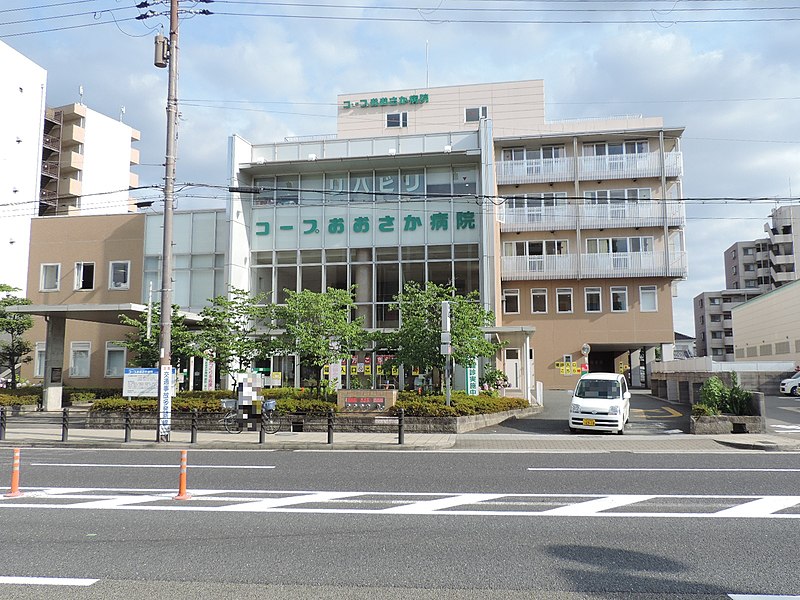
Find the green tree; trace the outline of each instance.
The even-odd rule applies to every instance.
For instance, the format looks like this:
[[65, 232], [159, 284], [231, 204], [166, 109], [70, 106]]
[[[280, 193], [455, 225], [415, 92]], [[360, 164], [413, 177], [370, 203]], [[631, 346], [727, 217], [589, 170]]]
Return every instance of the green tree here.
[[250, 368], [255, 359], [270, 356], [272, 343], [270, 334], [275, 314], [275, 306], [268, 303], [266, 295], [262, 293], [252, 296], [246, 291], [231, 287], [228, 296], [219, 296], [212, 299], [210, 305], [203, 308], [201, 312], [202, 319], [197, 340], [199, 348], [203, 351], [212, 351], [221, 374], [225, 375]]
[[441, 308], [443, 300], [450, 302], [452, 356], [455, 363], [464, 367], [472, 365], [478, 357], [494, 357], [499, 346], [487, 340], [482, 328], [494, 324], [494, 314], [481, 306], [478, 291], [465, 296], [457, 294], [454, 286], [444, 286], [429, 282], [423, 287], [414, 281], [405, 284], [402, 291], [395, 299], [392, 309], [399, 310], [401, 326], [397, 331], [383, 336], [382, 341], [395, 355], [395, 362], [406, 367], [418, 367], [422, 373], [436, 368], [442, 374], [445, 366], [445, 359], [441, 352]]
[[0, 334], [4, 339], [0, 340], [0, 364], [10, 369], [10, 387], [14, 390], [17, 386], [17, 376], [16, 369], [18, 364], [26, 363], [31, 361], [30, 353], [33, 349], [33, 345], [23, 337], [24, 333], [33, 327], [33, 320], [30, 315], [18, 314], [6, 312], [7, 307], [32, 304], [29, 299], [12, 295], [20, 289], [4, 284], [0, 284], [0, 290], [4, 295], [0, 300]]
[[[135, 328], [134, 332], [126, 334], [126, 339], [120, 343], [134, 354], [135, 358], [129, 361], [134, 367], [153, 367], [158, 366], [160, 355], [159, 331], [160, 315], [160, 303], [152, 303], [151, 318], [151, 329], [150, 336], [147, 335], [147, 316], [144, 312], [133, 319], [125, 315], [120, 315], [121, 324]], [[185, 318], [181, 315], [179, 306], [173, 305], [172, 309], [171, 326], [171, 353], [174, 364], [197, 353], [196, 334], [188, 329], [185, 322]]]
[[355, 306], [353, 298], [353, 291], [329, 288], [326, 292], [321, 293], [305, 290], [300, 292], [286, 291], [287, 295], [286, 304], [276, 309], [278, 323], [284, 328], [285, 332], [277, 338], [276, 353], [298, 355], [303, 363], [314, 366], [318, 373], [316, 394], [320, 397], [323, 367], [347, 357], [350, 351], [363, 348], [369, 338], [363, 326], [363, 318], [351, 320], [350, 315]]

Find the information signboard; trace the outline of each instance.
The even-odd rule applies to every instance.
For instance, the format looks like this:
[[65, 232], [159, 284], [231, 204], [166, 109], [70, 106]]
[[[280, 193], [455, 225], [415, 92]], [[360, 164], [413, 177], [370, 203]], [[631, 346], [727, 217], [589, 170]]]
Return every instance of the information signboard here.
[[123, 389], [122, 395], [125, 397], [158, 397], [158, 375], [159, 371], [158, 368], [124, 368]]

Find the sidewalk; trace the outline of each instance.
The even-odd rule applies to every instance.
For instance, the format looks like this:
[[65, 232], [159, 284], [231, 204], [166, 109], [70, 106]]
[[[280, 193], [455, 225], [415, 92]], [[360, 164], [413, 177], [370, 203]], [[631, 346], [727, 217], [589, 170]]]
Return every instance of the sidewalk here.
[[185, 431], [173, 431], [170, 443], [156, 443], [154, 430], [133, 430], [130, 442], [124, 443], [124, 430], [88, 429], [70, 429], [67, 442], [61, 442], [61, 428], [26, 425], [7, 429], [4, 441], [0, 441], [0, 447], [140, 448], [250, 449], [256, 450], [376, 450], [492, 452], [575, 452], [690, 453], [731, 452], [747, 450], [800, 452], [800, 438], [766, 434], [736, 434], [703, 436], [686, 434], [612, 435], [599, 434], [565, 435], [555, 434], [551, 435], [518, 433], [510, 434], [437, 434], [405, 433], [403, 445], [398, 444], [398, 433], [357, 433], [335, 432], [332, 445], [327, 444], [327, 432], [282, 432], [265, 436], [265, 444], [259, 444], [259, 435], [254, 432], [237, 433], [198, 431], [196, 444], [190, 444], [190, 433]]

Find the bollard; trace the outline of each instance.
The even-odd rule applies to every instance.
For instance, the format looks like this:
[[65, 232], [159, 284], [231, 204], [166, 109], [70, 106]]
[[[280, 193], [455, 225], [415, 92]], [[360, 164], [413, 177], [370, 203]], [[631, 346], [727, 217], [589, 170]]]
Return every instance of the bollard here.
[[403, 446], [404, 442], [404, 409], [400, 408], [398, 411], [398, 444]]
[[258, 444], [265, 444], [265, 421], [267, 417], [267, 411], [263, 409], [263, 402], [262, 404], [262, 408], [259, 429], [259, 435]]
[[174, 500], [187, 500], [191, 498], [191, 495], [187, 493], [187, 474], [188, 452], [187, 450], [182, 450], [181, 453], [179, 482], [179, 492], [177, 496], [173, 497]]
[[0, 441], [5, 440], [6, 422], [6, 416], [5, 407], [0, 406]]
[[7, 497], [20, 497], [22, 494], [19, 490], [20, 455], [20, 449], [16, 448], [13, 451], [13, 459], [12, 470], [11, 487], [10, 491], [3, 496]]
[[192, 408], [191, 423], [191, 430], [190, 443], [194, 444], [197, 443], [198, 419], [198, 411], [195, 407], [193, 410]]
[[62, 412], [62, 433], [61, 442], [68, 442], [69, 426], [69, 409], [64, 408]]
[[131, 440], [132, 425], [131, 422], [131, 409], [129, 408], [125, 410], [124, 419], [124, 442], [130, 442]]
[[327, 417], [327, 444], [331, 445], [333, 444], [334, 424], [334, 412], [329, 409]]

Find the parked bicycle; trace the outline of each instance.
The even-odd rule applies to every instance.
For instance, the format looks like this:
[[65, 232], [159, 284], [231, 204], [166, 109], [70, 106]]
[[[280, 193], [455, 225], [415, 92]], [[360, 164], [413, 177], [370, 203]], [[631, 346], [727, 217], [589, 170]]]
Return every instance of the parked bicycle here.
[[283, 427], [285, 418], [276, 411], [276, 400], [265, 400], [262, 405], [262, 417], [261, 426], [265, 433], [272, 434], [276, 433]]

